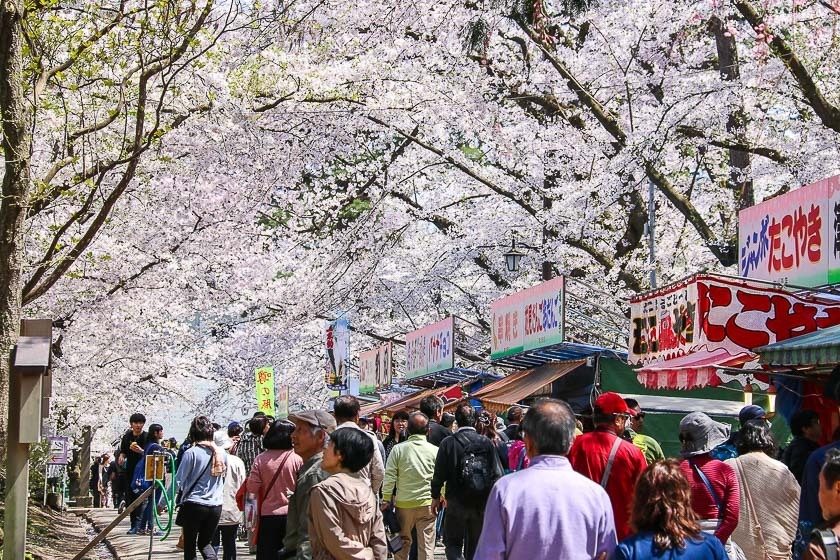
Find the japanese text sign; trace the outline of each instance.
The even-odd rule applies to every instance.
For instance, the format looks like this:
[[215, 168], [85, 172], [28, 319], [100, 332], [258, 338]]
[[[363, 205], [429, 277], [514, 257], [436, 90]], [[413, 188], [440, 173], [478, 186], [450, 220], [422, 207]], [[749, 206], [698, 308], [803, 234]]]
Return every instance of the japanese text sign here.
[[732, 356], [750, 352], [755, 348], [791, 338], [840, 323], [840, 302], [819, 298], [798, 296], [784, 290], [772, 288], [743, 280], [732, 280], [712, 275], [698, 275], [655, 291], [640, 295], [631, 300], [631, 329], [628, 353], [628, 364], [648, 364], [671, 359], [700, 350], [712, 351], [724, 349]]
[[289, 387], [286, 385], [279, 387], [277, 402], [277, 418], [287, 418], [289, 414]]
[[69, 438], [62, 436], [48, 436], [49, 450], [49, 455], [47, 460], [47, 464], [54, 465], [67, 465], [69, 457]]
[[561, 276], [503, 298], [493, 301], [491, 305], [492, 330], [491, 347], [491, 359], [497, 359], [522, 352], [563, 342], [563, 302], [564, 278]]
[[360, 384], [359, 394], [367, 394], [372, 393], [377, 389], [391, 385], [392, 375], [392, 345], [390, 342], [372, 350], [361, 353], [359, 358]]
[[454, 317], [450, 317], [412, 332], [406, 335], [406, 379], [410, 379], [431, 373], [454, 368]]
[[739, 212], [739, 274], [745, 277], [776, 281], [803, 286], [819, 286], [840, 281], [840, 175], [805, 186]]
[[166, 456], [156, 452], [149, 455], [145, 455], [144, 472], [144, 480], [149, 481], [159, 480], [164, 481], [166, 462], [165, 460]]
[[327, 360], [325, 378], [327, 388], [331, 390], [346, 390], [348, 377], [350, 353], [349, 322], [345, 317], [328, 323], [325, 334]]
[[274, 369], [270, 366], [255, 369], [256, 395], [258, 407], [259, 411], [273, 417], [275, 416], [275, 384]]

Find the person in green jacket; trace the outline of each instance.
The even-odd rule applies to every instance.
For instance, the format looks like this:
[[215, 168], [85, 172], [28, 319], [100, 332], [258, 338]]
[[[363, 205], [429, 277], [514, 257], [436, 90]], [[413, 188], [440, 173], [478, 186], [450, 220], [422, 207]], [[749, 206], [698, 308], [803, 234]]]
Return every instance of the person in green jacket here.
[[396, 560], [404, 560], [408, 558], [412, 542], [412, 531], [415, 527], [418, 540], [418, 560], [434, 560], [436, 513], [432, 510], [431, 481], [433, 476], [438, 447], [428, 442], [429, 420], [427, 416], [419, 411], [409, 415], [408, 428], [409, 439], [393, 447], [387, 461], [383, 487], [382, 509], [390, 508], [390, 502], [396, 486], [395, 504], [403, 544], [402, 549], [395, 554]]
[[653, 437], [641, 433], [643, 429], [645, 413], [641, 408], [637, 400], [628, 397], [625, 401], [629, 409], [634, 413], [629, 420], [626, 430], [631, 439], [632, 443], [641, 450], [645, 457], [648, 465], [665, 458], [660, 445]]

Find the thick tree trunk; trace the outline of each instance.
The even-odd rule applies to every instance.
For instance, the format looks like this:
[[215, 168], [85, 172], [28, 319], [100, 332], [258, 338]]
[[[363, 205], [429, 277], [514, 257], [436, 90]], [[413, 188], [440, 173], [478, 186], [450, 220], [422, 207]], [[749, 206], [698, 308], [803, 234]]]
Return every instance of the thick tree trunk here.
[[23, 2], [19, 0], [1, 0], [0, 5], [0, 115], [2, 119], [3, 140], [2, 145], [5, 164], [0, 205], [0, 458], [5, 458], [7, 446], [8, 413], [9, 401], [10, 352], [17, 339], [21, 314], [21, 303], [24, 224], [29, 204], [31, 137], [28, 114], [23, 86], [24, 58], [24, 42], [22, 30]]
[[[738, 208], [740, 210], [754, 205], [754, 189], [750, 170], [751, 160], [749, 152], [731, 147], [729, 151], [730, 168], [729, 187], [737, 196]], [[735, 38], [731, 34], [727, 35], [724, 23], [720, 18], [713, 16], [709, 22], [709, 29], [715, 38], [721, 78], [725, 81], [734, 81], [740, 78], [739, 63]], [[743, 105], [739, 103], [730, 111], [726, 125], [727, 132], [733, 137], [746, 144], [746, 136], [745, 131], [747, 120]]]

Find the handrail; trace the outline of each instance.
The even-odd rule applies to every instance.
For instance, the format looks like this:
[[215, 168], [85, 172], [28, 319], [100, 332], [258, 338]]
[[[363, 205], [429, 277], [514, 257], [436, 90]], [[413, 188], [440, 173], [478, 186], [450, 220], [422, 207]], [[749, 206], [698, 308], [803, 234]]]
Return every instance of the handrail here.
[[141, 493], [137, 499], [130, 504], [102, 531], [91, 540], [72, 560], [82, 560], [91, 549], [98, 544], [127, 516], [135, 509], [141, 505], [151, 494], [154, 490], [156, 486], [152, 485], [142, 493]]

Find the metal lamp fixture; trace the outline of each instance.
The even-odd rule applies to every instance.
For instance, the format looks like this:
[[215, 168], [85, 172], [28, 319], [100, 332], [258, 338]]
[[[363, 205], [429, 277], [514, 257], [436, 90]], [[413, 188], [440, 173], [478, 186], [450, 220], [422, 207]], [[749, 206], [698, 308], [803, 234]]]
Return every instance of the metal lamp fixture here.
[[776, 410], [776, 406], [777, 388], [771, 383], [767, 390], [768, 404], [767, 411], [768, 415], [775, 414]]
[[519, 270], [520, 262], [524, 255], [525, 254], [517, 250], [516, 243], [515, 239], [512, 239], [511, 249], [504, 254], [507, 270], [510, 272], [516, 272]]
[[751, 380], [748, 379], [748, 381], [745, 385], [743, 390], [744, 406], [748, 406], [753, 404], [753, 390]]

